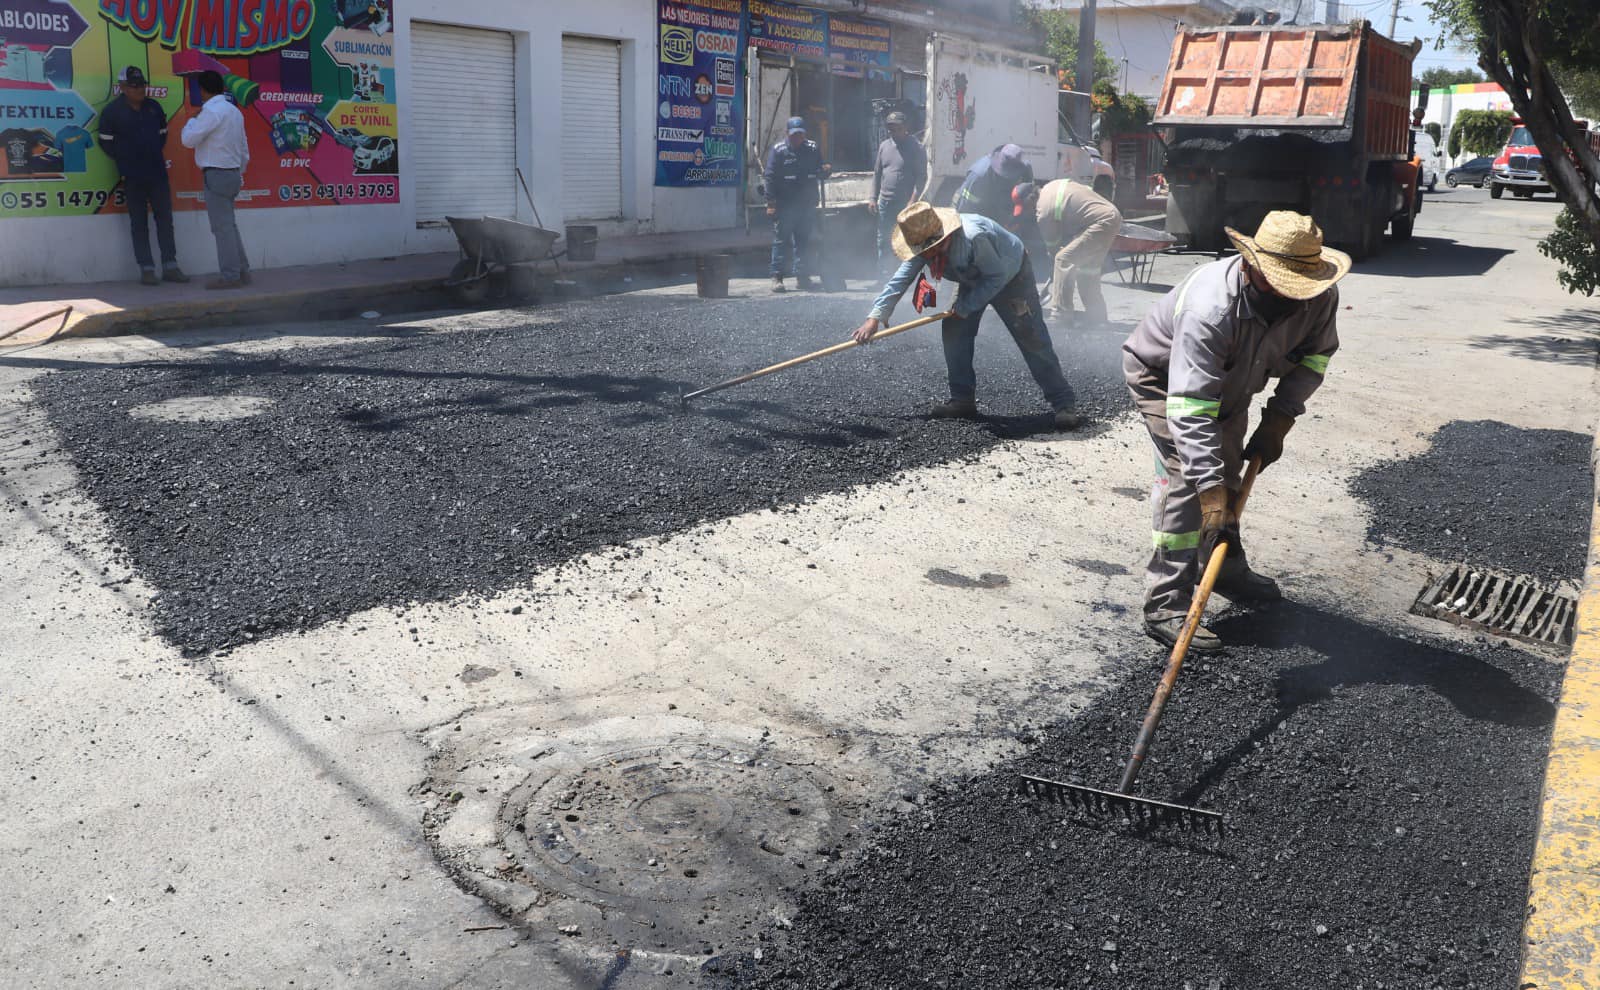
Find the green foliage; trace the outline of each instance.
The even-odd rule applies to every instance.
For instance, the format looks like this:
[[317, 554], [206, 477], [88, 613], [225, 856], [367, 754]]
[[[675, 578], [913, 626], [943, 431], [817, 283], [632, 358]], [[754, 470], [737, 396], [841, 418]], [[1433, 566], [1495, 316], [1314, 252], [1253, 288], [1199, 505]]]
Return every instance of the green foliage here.
[[1462, 153], [1461, 129], [1458, 127], [1452, 127], [1448, 139], [1448, 155], [1453, 160], [1459, 157]]
[[1589, 118], [1593, 122], [1600, 118], [1600, 69], [1586, 71], [1556, 68], [1554, 72], [1564, 94], [1569, 98], [1576, 114]]
[[1424, 130], [1433, 140], [1436, 148], [1442, 139], [1442, 126], [1437, 122], [1424, 123]]
[[1485, 81], [1484, 75], [1475, 69], [1469, 68], [1454, 69], [1441, 66], [1427, 68], [1418, 78], [1413, 78], [1413, 89], [1442, 89], [1461, 84], [1481, 83]]
[[[1079, 87], [1073, 78], [1076, 69], [1078, 50], [1078, 11], [1023, 7], [1019, 13], [1022, 26], [1039, 38], [1045, 53], [1059, 64], [1069, 88], [1081, 91], [1090, 87]], [[1095, 55], [1094, 82], [1116, 79], [1119, 68], [1097, 38]]]
[[1560, 284], [1570, 292], [1592, 296], [1600, 285], [1600, 247], [1587, 229], [1570, 209], [1564, 209], [1557, 219], [1554, 230], [1538, 244], [1540, 253], [1561, 263], [1564, 270], [1557, 274]]
[[1473, 155], [1497, 155], [1503, 148], [1513, 128], [1513, 115], [1507, 111], [1485, 110], [1462, 110], [1456, 114], [1452, 123], [1452, 142], [1458, 143], [1460, 149]]
[[1108, 137], [1120, 134], [1142, 132], [1146, 130], [1153, 116], [1152, 108], [1147, 101], [1135, 95], [1119, 94], [1109, 80], [1102, 79], [1096, 82], [1093, 93], [1093, 103], [1095, 110], [1101, 114], [1100, 134]]

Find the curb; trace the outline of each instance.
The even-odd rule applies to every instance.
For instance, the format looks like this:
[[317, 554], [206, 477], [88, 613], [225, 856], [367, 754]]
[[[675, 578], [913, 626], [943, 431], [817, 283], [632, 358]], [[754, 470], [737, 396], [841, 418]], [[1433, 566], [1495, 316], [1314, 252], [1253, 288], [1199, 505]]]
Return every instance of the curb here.
[[[1589, 556], [1577, 609], [1575, 638], [1569, 657], [1550, 744], [1529, 886], [1519, 990], [1591, 990], [1600, 986], [1600, 515], [1592, 502]], [[1600, 445], [1598, 436], [1590, 465], [1595, 466]]]

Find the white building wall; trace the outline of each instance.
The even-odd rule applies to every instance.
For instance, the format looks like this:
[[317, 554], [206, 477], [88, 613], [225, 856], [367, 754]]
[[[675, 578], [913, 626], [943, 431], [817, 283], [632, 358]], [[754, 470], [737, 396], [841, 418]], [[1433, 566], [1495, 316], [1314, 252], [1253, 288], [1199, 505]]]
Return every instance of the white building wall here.
[[[738, 221], [739, 189], [656, 188], [654, 184], [657, 42], [656, 8], [652, 0], [472, 0], [396, 0], [394, 37], [399, 128], [400, 203], [394, 204], [239, 210], [239, 225], [253, 268], [325, 263], [454, 249], [455, 241], [448, 228], [417, 229], [414, 218], [416, 191], [409, 148], [428, 137], [413, 130], [408, 113], [411, 93], [411, 20], [508, 31], [515, 36], [519, 93], [517, 102], [518, 158], [545, 227], [560, 230], [565, 224], [559, 144], [561, 138], [562, 34], [580, 34], [622, 42], [622, 93], [623, 221], [602, 226], [601, 236], [732, 227]], [[7, 218], [0, 242], [0, 287], [137, 278], [125, 214], [99, 216]], [[174, 216], [180, 265], [194, 274], [216, 271], [215, 247], [203, 210], [183, 210]], [[519, 188], [517, 220], [535, 220]], [[168, 156], [189, 155], [173, 135]]]

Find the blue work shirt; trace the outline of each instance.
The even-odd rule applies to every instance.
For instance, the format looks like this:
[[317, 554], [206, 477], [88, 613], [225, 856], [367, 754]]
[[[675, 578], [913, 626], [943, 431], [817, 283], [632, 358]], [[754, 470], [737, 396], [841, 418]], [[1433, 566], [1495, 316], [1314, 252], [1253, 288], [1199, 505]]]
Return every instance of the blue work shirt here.
[[798, 148], [792, 148], [786, 139], [774, 146], [769, 153], [763, 175], [767, 203], [781, 209], [795, 207], [811, 208], [818, 205], [823, 162], [819, 147], [815, 142], [807, 140]]
[[[1024, 246], [1020, 239], [989, 218], [974, 214], [960, 214], [962, 229], [952, 234], [943, 279], [957, 283], [959, 292], [951, 309], [956, 316], [965, 318], [980, 313], [1019, 272], [1025, 258]], [[920, 254], [905, 261], [886, 284], [874, 304], [870, 317], [885, 322], [927, 263]]]
[[102, 149], [112, 157], [122, 177], [150, 182], [166, 177], [166, 160], [164, 150], [167, 134], [167, 117], [157, 101], [147, 98], [136, 112], [123, 96], [119, 95], [102, 109], [99, 121], [98, 140]]
[[975, 162], [950, 205], [959, 212], [979, 214], [1004, 224], [1013, 222], [1014, 208], [1011, 191], [1019, 184], [1033, 181], [1032, 166], [1024, 166], [1023, 172], [1017, 177], [1002, 176], [991, 168], [992, 155], [986, 155]]

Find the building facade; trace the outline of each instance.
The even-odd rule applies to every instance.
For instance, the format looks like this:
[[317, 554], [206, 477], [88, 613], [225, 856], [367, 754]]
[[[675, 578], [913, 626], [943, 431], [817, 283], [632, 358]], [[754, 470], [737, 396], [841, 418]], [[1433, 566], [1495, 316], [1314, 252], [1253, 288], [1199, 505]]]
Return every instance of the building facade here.
[[[1016, 46], [1028, 43], [1010, 21], [1008, 0], [824, 0], [803, 6], [751, 0], [475, 0], [283, 0], [270, 24], [249, 16], [242, 0], [51, 0], [61, 14], [16, 25], [0, 43], [0, 116], [8, 152], [0, 178], [0, 286], [70, 283], [136, 276], [115, 168], [94, 137], [99, 113], [119, 93], [117, 76], [126, 65], [138, 65], [173, 125], [165, 151], [174, 192], [180, 265], [202, 273], [216, 266], [196, 171], [176, 132], [199, 107], [192, 74], [215, 68], [246, 117], [252, 152], [238, 219], [253, 268], [314, 264], [454, 249], [445, 216], [503, 216], [560, 231], [568, 224], [593, 224], [602, 237], [743, 225], [750, 173], [772, 135], [746, 126], [752, 120], [771, 130], [775, 114], [800, 111], [817, 119], [817, 135], [847, 168], [874, 141], [873, 115], [885, 99], [917, 101], [927, 35], [935, 29]], [[821, 59], [752, 43], [753, 8], [771, 21], [806, 9], [831, 25]], [[788, 85], [773, 93], [756, 80], [763, 66], [784, 67]]]

